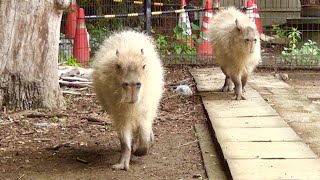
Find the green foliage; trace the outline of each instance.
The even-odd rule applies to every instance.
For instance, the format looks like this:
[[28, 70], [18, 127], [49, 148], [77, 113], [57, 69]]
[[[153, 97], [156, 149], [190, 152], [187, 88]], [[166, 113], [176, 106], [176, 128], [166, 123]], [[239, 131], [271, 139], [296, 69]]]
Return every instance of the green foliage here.
[[302, 65], [319, 65], [320, 51], [319, 47], [318, 47], [316, 42], [309, 40], [302, 45], [301, 48], [298, 48], [298, 43], [301, 39], [301, 32], [296, 28], [292, 27], [290, 31], [288, 32], [282, 29], [277, 25], [273, 25], [273, 31], [280, 37], [288, 39], [289, 42], [288, 47], [284, 47], [282, 52], [281, 53], [281, 60], [289, 64], [297, 66]]
[[196, 48], [189, 45], [185, 42], [174, 42], [173, 44], [173, 48], [176, 54], [180, 55], [181, 54], [188, 55], [192, 55], [190, 56], [196, 55], [197, 51], [196, 53]]
[[[156, 40], [156, 45], [157, 49], [163, 56], [168, 55], [172, 53], [174, 53], [178, 55], [183, 55], [192, 56], [196, 55], [197, 52], [195, 47], [190, 45], [190, 43], [195, 41], [198, 39], [197, 35], [193, 34], [194, 35], [190, 36], [182, 33], [187, 30], [187, 24], [184, 22], [179, 24], [173, 29], [173, 36], [171, 37], [164, 35], [158, 34]], [[199, 26], [192, 23], [191, 24], [191, 28], [194, 30], [200, 30]], [[153, 29], [151, 32], [154, 33]]]
[[161, 54], [169, 54], [168, 45], [169, 44], [167, 40], [168, 36], [162, 35], [159, 34], [157, 39], [156, 40], [156, 47]]
[[302, 54], [317, 55], [319, 56], [320, 54], [320, 50], [317, 46], [317, 43], [312, 41], [313, 40], [309, 40], [301, 47], [300, 51]]
[[90, 38], [89, 42], [92, 53], [93, 52], [94, 52], [99, 48], [100, 44], [102, 44], [105, 38], [110, 32], [107, 27], [98, 24], [92, 25], [94, 24], [87, 24], [88, 34], [89, 32]]
[[276, 24], [272, 25], [272, 32], [276, 34], [278, 36], [282, 38], [286, 38], [287, 37], [287, 33], [284, 29], [280, 28], [279, 24]]
[[69, 66], [81, 67], [81, 64], [77, 62], [76, 58], [72, 57], [70, 57], [70, 58], [62, 64]]
[[289, 47], [284, 47], [284, 50], [282, 52], [283, 55], [288, 55], [292, 54], [293, 55], [299, 50], [295, 49], [297, 48], [297, 44], [301, 38], [301, 32], [296, 29], [298, 28], [292, 28], [290, 32], [289, 32], [287, 37], [289, 40]]
[[288, 49], [290, 48], [284, 48], [284, 51], [282, 51], [282, 55], [287, 56], [299, 56], [308, 55], [319, 56], [320, 54], [320, 50], [317, 46], [317, 43], [312, 41], [313, 40], [308, 40], [308, 41], [304, 43], [300, 49], [294, 48]]
[[[188, 43], [198, 42], [198, 36], [194, 34], [191, 36], [187, 35], [182, 32], [186, 32], [188, 28], [186, 23], [184, 22], [180, 23], [173, 29], [174, 34], [173, 37], [177, 40], [182, 40], [177, 42], [176, 41], [172, 44], [173, 46], [174, 52], [179, 55], [182, 54], [192, 56], [196, 55], [196, 48], [192, 46], [191, 47]], [[191, 23], [191, 29], [194, 30], [200, 30], [200, 27], [197, 25], [193, 23]]]

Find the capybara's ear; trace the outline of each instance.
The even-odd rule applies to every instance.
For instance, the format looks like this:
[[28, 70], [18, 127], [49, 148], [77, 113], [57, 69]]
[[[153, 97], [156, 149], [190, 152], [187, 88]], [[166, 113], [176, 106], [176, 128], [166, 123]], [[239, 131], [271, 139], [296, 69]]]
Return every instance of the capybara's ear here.
[[240, 28], [238, 19], [236, 19], [235, 22], [236, 26], [239, 32], [241, 29]]
[[143, 47], [141, 50], [141, 54], [143, 55], [144, 54]]
[[116, 50], [116, 55], [119, 56], [119, 52], [120, 51]]

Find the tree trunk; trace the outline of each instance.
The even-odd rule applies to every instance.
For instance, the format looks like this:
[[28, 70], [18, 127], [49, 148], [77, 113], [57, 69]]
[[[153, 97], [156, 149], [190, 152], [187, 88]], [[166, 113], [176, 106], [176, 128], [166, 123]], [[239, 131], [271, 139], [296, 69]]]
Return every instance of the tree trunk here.
[[0, 0], [0, 92], [0, 107], [5, 105], [8, 109], [17, 110], [22, 110], [36, 108], [48, 108], [50, 109], [63, 108], [65, 104], [64, 100], [59, 88], [58, 77], [58, 53], [60, 30], [60, 26], [63, 9], [68, 6], [70, 0]]

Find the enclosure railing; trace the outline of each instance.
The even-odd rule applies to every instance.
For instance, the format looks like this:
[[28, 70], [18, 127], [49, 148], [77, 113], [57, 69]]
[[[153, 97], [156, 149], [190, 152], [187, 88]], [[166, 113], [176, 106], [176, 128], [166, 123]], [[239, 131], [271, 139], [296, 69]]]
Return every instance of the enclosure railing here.
[[[235, 6], [241, 9], [245, 12], [248, 0], [204, 0], [200, 2], [196, 0], [145, 0], [141, 1], [129, 0], [112, 0], [90, 1], [77, 0], [77, 5], [85, 10], [85, 18], [90, 48], [90, 60], [88, 64], [94, 60], [94, 54], [103, 40], [107, 37], [114, 31], [130, 28], [140, 31], [145, 31], [154, 37], [156, 46], [165, 64], [210, 64], [214, 63], [214, 52], [205, 54], [208, 56], [199, 56], [199, 44], [203, 45], [206, 38], [205, 35], [206, 22], [204, 22], [204, 18], [208, 13], [214, 15], [218, 9], [222, 9], [229, 6]], [[260, 11], [259, 15], [262, 23], [263, 31], [261, 36], [262, 44], [262, 52], [263, 62], [260, 66], [266, 67], [315, 68], [320, 67], [320, 51], [319, 47], [320, 39], [320, 14], [314, 13], [308, 16], [302, 9], [306, 6], [298, 0], [257, 0], [257, 7]], [[59, 60], [62, 63], [77, 64], [76, 60], [73, 56], [73, 51], [74, 39], [65, 37], [65, 31], [66, 17], [69, 12], [65, 11], [61, 25], [61, 38]], [[206, 7], [207, 1], [211, 1], [210, 7]], [[320, 7], [316, 3], [313, 7]], [[210, 50], [208, 47], [204, 50]]]

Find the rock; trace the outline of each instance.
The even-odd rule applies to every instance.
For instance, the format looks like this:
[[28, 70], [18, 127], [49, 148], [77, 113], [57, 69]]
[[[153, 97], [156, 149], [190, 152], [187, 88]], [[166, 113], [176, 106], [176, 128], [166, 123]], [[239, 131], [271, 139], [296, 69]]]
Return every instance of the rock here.
[[188, 85], [179, 85], [178, 87], [177, 85], [176, 91], [175, 89], [176, 93], [186, 96], [191, 96], [193, 93], [191, 89]]
[[47, 127], [50, 125], [46, 122], [40, 122], [38, 123], [33, 123], [33, 125], [40, 127]]
[[280, 74], [281, 79], [285, 81], [289, 79], [288, 76], [288, 74], [284, 73], [282, 74]]
[[275, 75], [274, 73], [274, 77], [281, 80], [285, 81], [289, 79], [288, 74], [284, 73], [279, 73], [281, 74], [276, 73]]

